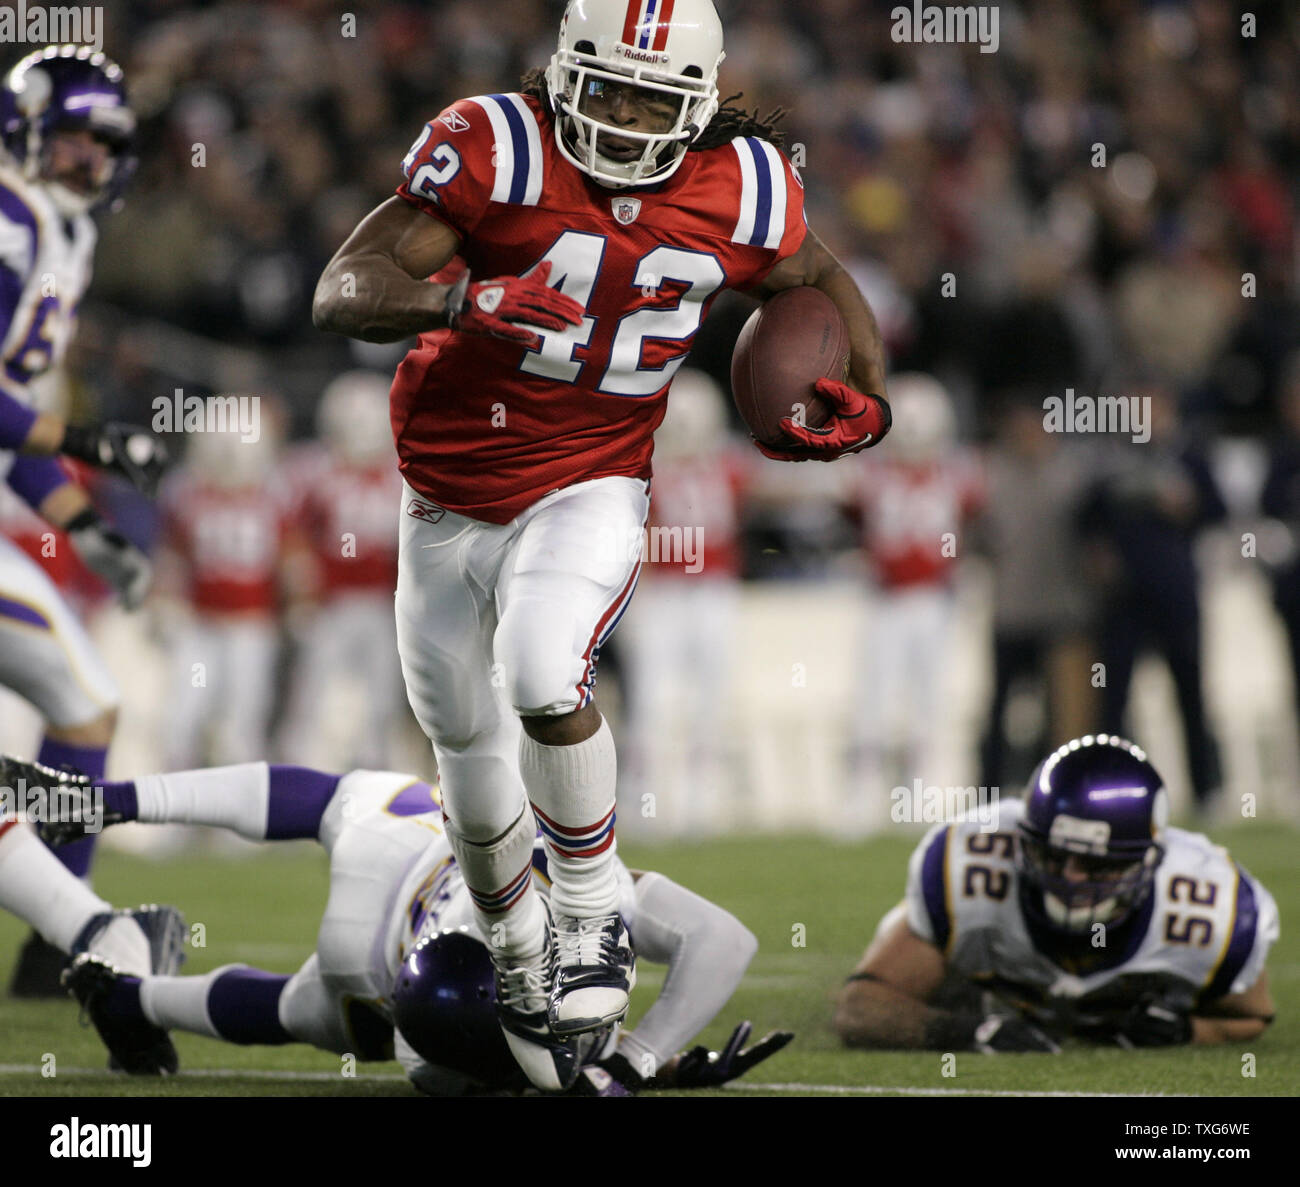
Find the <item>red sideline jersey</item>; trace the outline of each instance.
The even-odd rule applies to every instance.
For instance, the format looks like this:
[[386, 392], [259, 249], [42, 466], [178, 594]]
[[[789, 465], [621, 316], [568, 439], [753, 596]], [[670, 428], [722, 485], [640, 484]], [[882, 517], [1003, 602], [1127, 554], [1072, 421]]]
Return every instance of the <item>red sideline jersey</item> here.
[[981, 475], [975, 460], [967, 451], [956, 450], [932, 462], [911, 462], [885, 457], [879, 464], [862, 468], [859, 491], [867, 549], [880, 585], [890, 591], [947, 585], [954, 577], [953, 550], [943, 548], [945, 534], [958, 532], [979, 509], [984, 497]]
[[286, 498], [276, 483], [227, 489], [207, 484], [182, 471], [173, 477], [160, 496], [165, 547], [180, 559], [186, 578], [188, 599], [196, 611], [223, 614], [271, 615], [278, 609], [280, 558], [286, 535]]
[[506, 523], [549, 492], [603, 476], [649, 477], [653, 432], [663, 418], [667, 389], [713, 299], [725, 288], [749, 288], [800, 247], [806, 233], [801, 180], [785, 156], [766, 140], [743, 136], [715, 149], [688, 154], [677, 172], [661, 186], [618, 190], [601, 187], [562, 157], [541, 102], [518, 93], [461, 99], [428, 124], [405, 159], [399, 196], [454, 229], [462, 240], [459, 252], [476, 279], [526, 274], [544, 260], [552, 263], [550, 283], [585, 307], [584, 323], [565, 332], [543, 332], [541, 349], [445, 330], [424, 334], [396, 371], [390, 406], [401, 471], [412, 487], [444, 508], [489, 522]]
[[319, 444], [305, 446], [289, 463], [296, 492], [290, 513], [295, 537], [308, 549], [314, 563], [317, 596], [323, 601], [350, 591], [379, 592], [392, 596], [397, 584], [398, 526], [396, 511], [401, 501], [401, 481], [389, 457], [371, 466], [354, 465], [339, 459]]
[[741, 568], [740, 526], [743, 500], [749, 484], [750, 466], [735, 450], [725, 449], [714, 457], [660, 461], [657, 465], [651, 493], [646, 558], [651, 563], [642, 570], [643, 578], [688, 577], [699, 574], [718, 579], [739, 579]]

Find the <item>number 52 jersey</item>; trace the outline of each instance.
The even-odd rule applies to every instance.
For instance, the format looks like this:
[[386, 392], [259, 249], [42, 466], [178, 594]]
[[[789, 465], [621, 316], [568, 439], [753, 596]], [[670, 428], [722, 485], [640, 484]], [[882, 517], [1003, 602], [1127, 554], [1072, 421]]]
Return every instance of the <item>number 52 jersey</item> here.
[[552, 490], [606, 476], [649, 478], [653, 432], [663, 418], [669, 384], [714, 298], [725, 288], [752, 288], [782, 259], [797, 252], [806, 234], [801, 180], [781, 151], [760, 137], [740, 137], [713, 149], [689, 153], [676, 173], [660, 186], [630, 189], [602, 188], [560, 155], [543, 103], [529, 95], [496, 93], [458, 101], [428, 124], [404, 160], [400, 197], [458, 232], [461, 256], [476, 280], [527, 273], [545, 260], [552, 264], [549, 283], [585, 307], [581, 326], [542, 332], [540, 348], [446, 330], [423, 334], [398, 369], [390, 401], [401, 470], [409, 485], [442, 507], [487, 522], [505, 523]]
[[[1182, 998], [1187, 1008], [1249, 989], [1258, 978], [1280, 929], [1276, 904], [1267, 890], [1208, 837], [1172, 827], [1164, 830], [1165, 855], [1157, 869], [1153, 891], [1131, 921], [1116, 926], [1108, 937], [1106, 967], [1081, 966], [1078, 975], [1061, 966], [1026, 924], [1020, 905], [1019, 882], [1014, 860], [1015, 831], [1023, 806], [1017, 799], [998, 804], [997, 831], [982, 832], [976, 820], [936, 826], [919, 845], [910, 862], [905, 905], [909, 929], [944, 952], [949, 968], [978, 984], [999, 992], [1025, 1008], [1045, 1007], [1063, 1021], [1084, 1021], [1091, 1006], [1117, 1005], [1127, 996], [1155, 988]], [[1082, 949], [1091, 950], [1091, 937], [1083, 938]]]

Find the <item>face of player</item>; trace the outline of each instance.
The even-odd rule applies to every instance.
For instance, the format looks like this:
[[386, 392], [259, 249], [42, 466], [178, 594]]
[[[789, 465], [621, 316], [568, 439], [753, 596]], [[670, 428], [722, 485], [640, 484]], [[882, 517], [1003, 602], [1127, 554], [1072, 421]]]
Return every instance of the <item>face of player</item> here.
[[[578, 107], [582, 113], [607, 126], [645, 134], [663, 134], [674, 129], [680, 109], [680, 100], [662, 93], [628, 83], [619, 83], [604, 79], [588, 78]], [[644, 150], [645, 142], [606, 133], [599, 133], [599, 153], [619, 162], [637, 159]]]
[[107, 181], [111, 169], [112, 149], [106, 141], [88, 129], [56, 131], [48, 138], [41, 175], [43, 180], [58, 183], [74, 193], [85, 196], [94, 196]]

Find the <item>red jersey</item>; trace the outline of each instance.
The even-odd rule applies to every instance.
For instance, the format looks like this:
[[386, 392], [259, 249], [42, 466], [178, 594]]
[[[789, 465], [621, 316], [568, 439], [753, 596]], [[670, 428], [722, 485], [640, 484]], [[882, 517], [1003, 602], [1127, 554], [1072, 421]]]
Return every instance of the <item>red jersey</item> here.
[[389, 457], [371, 466], [349, 464], [331, 455], [323, 446], [306, 446], [291, 463], [295, 493], [291, 514], [294, 533], [308, 549], [314, 563], [317, 593], [321, 600], [346, 591], [377, 591], [391, 596], [396, 587], [398, 551], [398, 512], [401, 500], [401, 480]]
[[955, 536], [977, 510], [984, 496], [975, 460], [961, 450], [930, 462], [910, 462], [887, 457], [861, 471], [865, 543], [881, 586], [890, 590], [945, 585], [953, 578], [953, 558], [962, 554], [959, 539], [953, 538], [951, 547], [945, 547], [948, 532]]
[[232, 614], [271, 614], [278, 608], [280, 557], [285, 537], [285, 500], [278, 487], [270, 483], [229, 488], [210, 485], [181, 472], [165, 488], [160, 499], [165, 545], [180, 559], [187, 579], [189, 600], [197, 611]]
[[459, 101], [429, 123], [405, 159], [400, 197], [449, 225], [462, 238], [459, 253], [477, 279], [526, 274], [542, 261], [551, 261], [550, 283], [585, 307], [583, 324], [563, 332], [542, 331], [540, 349], [446, 330], [423, 334], [397, 370], [390, 404], [401, 472], [412, 487], [443, 507], [488, 522], [505, 523], [552, 490], [604, 476], [649, 477], [654, 432], [664, 414], [667, 389], [713, 299], [725, 288], [750, 288], [802, 244], [806, 231], [801, 180], [785, 156], [765, 139], [740, 137], [715, 149], [688, 154], [675, 174], [660, 186], [617, 190], [601, 187], [563, 157], [542, 104], [530, 96], [498, 93]]
[[741, 570], [740, 523], [743, 494], [748, 484], [749, 468], [734, 451], [721, 451], [717, 457], [664, 460], [657, 465], [652, 487], [646, 559], [652, 563], [642, 570], [643, 578], [702, 574], [711, 578], [738, 579]]
[[64, 595], [77, 603], [89, 603], [105, 596], [107, 588], [94, 573], [84, 565], [65, 533], [44, 520], [6, 486], [0, 483], [0, 533], [29, 556]]

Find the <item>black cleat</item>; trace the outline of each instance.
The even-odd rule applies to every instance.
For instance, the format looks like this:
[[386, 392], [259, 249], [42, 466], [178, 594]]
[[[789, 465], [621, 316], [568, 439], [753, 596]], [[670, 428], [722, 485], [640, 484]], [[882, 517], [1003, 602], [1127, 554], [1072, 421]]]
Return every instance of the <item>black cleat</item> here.
[[0, 786], [12, 789], [22, 800], [27, 817], [46, 844], [53, 848], [97, 834], [104, 826], [120, 823], [125, 819], [120, 812], [108, 812], [87, 776], [68, 770], [57, 770], [36, 762], [23, 761], [9, 756], [0, 756]]
[[60, 981], [60, 976], [67, 959], [66, 954], [46, 941], [33, 930], [21, 949], [10, 983], [9, 992], [12, 997], [31, 999], [61, 998], [66, 995]]
[[133, 1075], [154, 1075], [175, 1074], [179, 1068], [179, 1057], [167, 1032], [142, 1018], [125, 1016], [111, 1008], [110, 1001], [123, 975], [117, 969], [90, 953], [83, 953], [73, 959], [64, 976], [64, 984], [81, 1005], [83, 1017], [88, 1017], [110, 1053], [109, 1069]]

